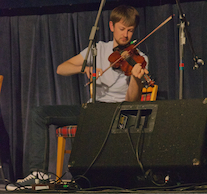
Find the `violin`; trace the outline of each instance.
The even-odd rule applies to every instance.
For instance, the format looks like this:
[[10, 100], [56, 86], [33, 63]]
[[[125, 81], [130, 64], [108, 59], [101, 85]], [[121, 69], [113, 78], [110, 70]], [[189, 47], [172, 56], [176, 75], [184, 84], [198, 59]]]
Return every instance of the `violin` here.
[[[143, 65], [141, 65], [143, 69], [146, 67], [146, 62], [143, 56], [140, 56], [137, 49], [134, 46], [134, 44], [131, 44], [125, 48], [121, 50], [119, 46], [114, 48], [114, 52], [110, 55], [108, 59], [111, 64], [113, 64], [112, 67], [114, 69], [120, 69], [124, 72], [126, 76], [130, 76], [131, 75], [131, 71], [133, 68], [137, 63], [141, 63]], [[154, 86], [154, 81], [152, 81], [148, 75], [144, 74], [144, 77], [146, 81], [149, 86]]]

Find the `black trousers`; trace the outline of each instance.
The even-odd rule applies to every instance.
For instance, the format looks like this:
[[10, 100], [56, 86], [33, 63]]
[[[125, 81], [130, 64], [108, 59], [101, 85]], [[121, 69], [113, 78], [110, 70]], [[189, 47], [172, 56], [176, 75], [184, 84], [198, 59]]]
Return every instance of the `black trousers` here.
[[58, 105], [56, 106], [42, 106], [34, 108], [31, 112], [32, 115], [30, 137], [30, 142], [31, 150], [29, 158], [30, 164], [29, 163], [31, 171], [35, 171], [39, 170], [40, 171], [47, 172], [48, 170], [49, 158], [49, 126], [52, 125], [62, 126], [71, 125], [76, 125], [78, 122], [79, 114], [80, 116], [81, 105]]

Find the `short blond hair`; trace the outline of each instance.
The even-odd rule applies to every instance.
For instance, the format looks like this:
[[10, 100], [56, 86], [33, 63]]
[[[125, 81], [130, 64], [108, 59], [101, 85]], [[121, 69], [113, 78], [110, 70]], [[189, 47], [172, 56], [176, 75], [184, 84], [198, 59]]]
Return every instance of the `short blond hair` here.
[[123, 19], [123, 23], [124, 22], [126, 26], [135, 26], [135, 28], [138, 26], [140, 18], [139, 15], [138, 11], [133, 7], [131, 6], [121, 5], [117, 7], [112, 10], [110, 17], [110, 21], [112, 21], [113, 25]]

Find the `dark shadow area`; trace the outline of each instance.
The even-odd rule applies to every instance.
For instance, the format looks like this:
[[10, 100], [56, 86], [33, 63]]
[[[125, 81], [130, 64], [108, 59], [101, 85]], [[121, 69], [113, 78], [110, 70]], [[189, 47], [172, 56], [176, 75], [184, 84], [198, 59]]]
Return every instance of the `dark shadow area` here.
[[158, 91], [157, 96], [157, 100], [170, 100], [168, 99], [168, 95], [167, 91]]
[[2, 174], [2, 172], [0, 172], [0, 182], [3, 183], [4, 183], [4, 180], [1, 179], [5, 178], [7, 180], [14, 181], [13, 168], [12, 168], [10, 152], [9, 137], [7, 132], [5, 128], [4, 121], [3, 123], [2, 115], [0, 115], [0, 157], [2, 165], [3, 172], [3, 176]]

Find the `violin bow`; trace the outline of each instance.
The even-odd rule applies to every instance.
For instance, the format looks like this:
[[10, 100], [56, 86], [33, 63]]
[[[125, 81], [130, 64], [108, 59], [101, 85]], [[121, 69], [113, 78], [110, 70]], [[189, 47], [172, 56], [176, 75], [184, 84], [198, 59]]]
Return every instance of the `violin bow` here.
[[144, 38], [133, 47], [135, 48], [143, 42], [150, 36], [154, 33], [160, 28], [163, 26], [172, 19], [175, 15], [175, 14], [172, 15], [169, 17], [157, 27]]
[[[171, 20], [175, 15], [174, 13], [173, 15], [172, 15], [169, 17], [158, 26], [151, 32], [140, 41], [135, 45], [134, 45], [133, 49], [135, 48], [143, 42], [154, 33], [163, 26]], [[112, 67], [118, 62], [123, 59], [122, 55], [121, 57], [116, 60], [116, 61], [111, 64], [110, 65], [110, 66], [103, 71], [101, 75], [98, 75], [98, 78], [97, 76], [96, 80], [105, 73], [108, 69]], [[89, 85], [91, 82], [89, 82], [85, 84], [85, 86]], [[131, 51], [127, 51], [128, 53]]]

